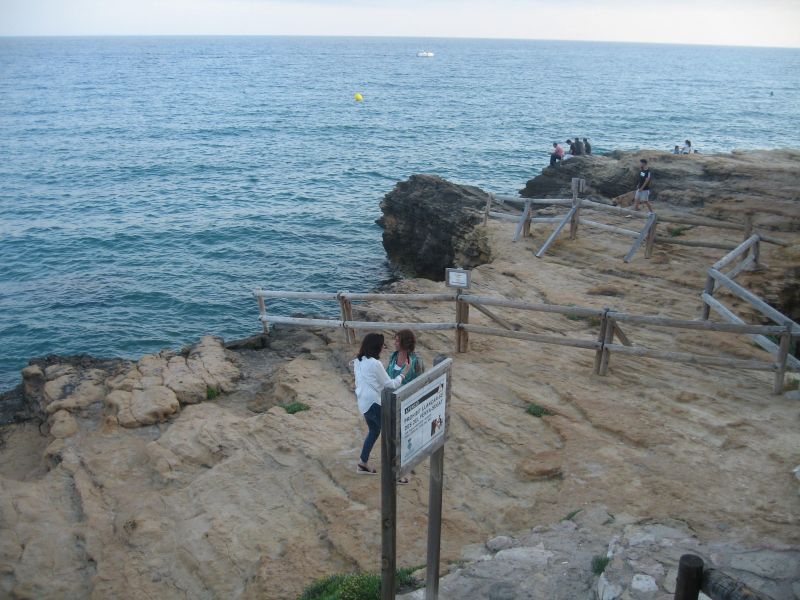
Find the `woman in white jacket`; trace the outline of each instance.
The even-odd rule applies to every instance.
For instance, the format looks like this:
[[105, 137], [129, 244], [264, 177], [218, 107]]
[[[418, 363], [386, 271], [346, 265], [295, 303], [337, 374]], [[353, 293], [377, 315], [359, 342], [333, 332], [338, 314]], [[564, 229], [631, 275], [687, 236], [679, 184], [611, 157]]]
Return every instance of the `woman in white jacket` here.
[[356, 387], [356, 393], [359, 410], [363, 414], [369, 430], [364, 442], [357, 468], [358, 474], [374, 474], [378, 472], [368, 464], [370, 453], [381, 431], [381, 394], [383, 389], [388, 386], [395, 389], [401, 386], [409, 370], [411, 363], [409, 362], [404, 370], [394, 378], [390, 378], [380, 360], [380, 353], [385, 347], [383, 334], [369, 333], [364, 337], [358, 354], [353, 363]]

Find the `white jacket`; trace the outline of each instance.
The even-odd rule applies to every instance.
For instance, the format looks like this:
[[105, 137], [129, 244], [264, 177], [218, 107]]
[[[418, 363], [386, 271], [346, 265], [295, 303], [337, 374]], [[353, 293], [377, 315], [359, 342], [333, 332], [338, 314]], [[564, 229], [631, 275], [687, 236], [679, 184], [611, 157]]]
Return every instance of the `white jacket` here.
[[403, 381], [403, 375], [398, 375], [395, 379], [390, 378], [381, 362], [374, 358], [362, 357], [359, 361], [358, 357], [352, 361], [354, 371], [358, 404], [359, 409], [362, 414], [366, 413], [373, 404], [381, 405], [381, 392], [387, 386], [393, 389], [399, 388]]

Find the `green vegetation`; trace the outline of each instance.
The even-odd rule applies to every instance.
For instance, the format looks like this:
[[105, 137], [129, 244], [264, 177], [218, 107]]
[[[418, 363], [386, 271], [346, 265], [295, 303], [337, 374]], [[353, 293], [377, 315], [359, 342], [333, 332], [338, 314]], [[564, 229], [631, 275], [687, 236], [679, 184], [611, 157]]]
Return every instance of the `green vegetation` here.
[[567, 521], [571, 521], [576, 515], [580, 513], [584, 509], [578, 509], [569, 513], [562, 519], [561, 520], [562, 522]]
[[602, 574], [609, 563], [611, 559], [606, 556], [600, 555], [595, 555], [592, 559], [591, 567], [594, 575], [598, 576]]
[[310, 406], [298, 401], [296, 401], [289, 404], [281, 405], [285, 410], [288, 414], [294, 414], [301, 411], [305, 411], [310, 409]]
[[527, 413], [532, 415], [535, 417], [540, 418], [544, 416], [551, 416], [555, 414], [553, 412], [545, 408], [535, 404], [529, 404], [526, 410]]
[[792, 391], [800, 389], [800, 379], [788, 379], [784, 386], [784, 391]]
[[[380, 600], [381, 575], [372, 573], [355, 573], [351, 574], [335, 574], [314, 582], [299, 596], [297, 600]], [[412, 567], [404, 568], [396, 570], [396, 584], [398, 591], [409, 591], [418, 587], [419, 583], [410, 575], [425, 565]]]
[[683, 236], [683, 234], [691, 228], [685, 226], [681, 227], [680, 225], [676, 227], [667, 227], [667, 231], [670, 237], [678, 237]]
[[593, 326], [599, 326], [601, 323], [601, 318], [594, 316], [584, 316], [568, 314], [566, 317], [568, 320], [575, 321], [585, 321], [588, 325]]
[[207, 387], [207, 392], [206, 396], [207, 400], [213, 400], [220, 395], [220, 391], [216, 388], [212, 387]]

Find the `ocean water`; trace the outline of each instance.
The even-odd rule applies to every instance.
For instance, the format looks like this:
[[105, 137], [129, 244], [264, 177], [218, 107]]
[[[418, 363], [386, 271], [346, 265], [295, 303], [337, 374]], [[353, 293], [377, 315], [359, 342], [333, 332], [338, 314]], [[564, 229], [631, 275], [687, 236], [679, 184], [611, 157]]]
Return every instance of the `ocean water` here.
[[[260, 331], [252, 288], [367, 291], [391, 276], [381, 244], [379, 200], [399, 181], [414, 173], [431, 173], [496, 192], [515, 193], [546, 164], [551, 142], [578, 135], [590, 138], [596, 153], [619, 148], [670, 148], [688, 137], [701, 152], [800, 146], [800, 50], [528, 41], [243, 37], [149, 38], [0, 38], [0, 391], [15, 385], [28, 358], [52, 353], [134, 357], [166, 347], [178, 347], [209, 332], [232, 340]], [[273, 302], [269, 309], [282, 314], [325, 307]], [[435, 51], [434, 59], [415, 56], [422, 49]]]

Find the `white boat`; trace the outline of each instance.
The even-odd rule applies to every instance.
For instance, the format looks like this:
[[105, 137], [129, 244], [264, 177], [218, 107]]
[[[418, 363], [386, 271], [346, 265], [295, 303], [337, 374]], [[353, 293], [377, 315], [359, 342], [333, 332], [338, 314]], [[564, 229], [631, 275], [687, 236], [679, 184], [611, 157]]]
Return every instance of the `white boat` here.
[[418, 57], [434, 57], [434, 53], [430, 51], [419, 51], [417, 54]]

